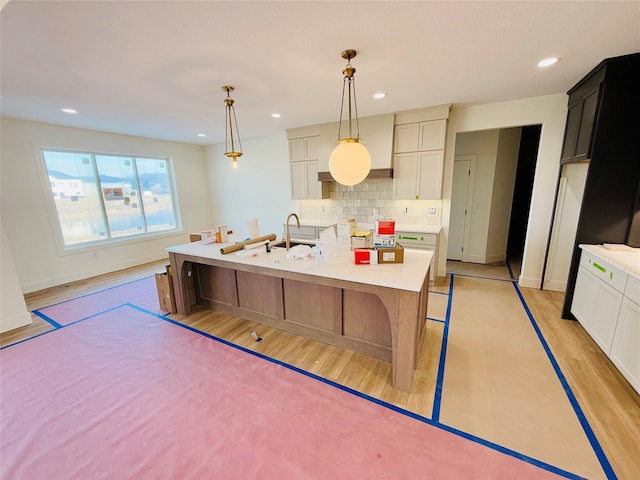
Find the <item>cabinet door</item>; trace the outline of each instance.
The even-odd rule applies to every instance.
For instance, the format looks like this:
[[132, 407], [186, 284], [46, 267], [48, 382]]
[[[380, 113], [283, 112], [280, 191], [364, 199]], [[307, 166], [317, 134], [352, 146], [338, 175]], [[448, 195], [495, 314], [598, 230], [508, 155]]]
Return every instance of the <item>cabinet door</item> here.
[[303, 138], [293, 139], [289, 140], [289, 158], [291, 162], [298, 161], [303, 161], [305, 158], [305, 146]]
[[617, 324], [610, 356], [611, 359], [635, 389], [636, 391], [640, 392], [640, 306], [634, 303], [628, 299], [624, 298], [622, 304]]
[[399, 153], [414, 152], [418, 151], [419, 123], [412, 123], [410, 124], [398, 125], [395, 127], [394, 144], [394, 153]]
[[607, 355], [610, 355], [611, 348], [617, 320], [622, 301], [622, 294], [599, 281], [599, 287], [596, 307], [593, 318], [593, 324], [591, 334], [593, 338]]
[[599, 89], [595, 89], [586, 96], [582, 102], [582, 110], [576, 143], [576, 146], [574, 156], [575, 160], [582, 160], [590, 157], [590, 145], [595, 122], [595, 118], [598, 98]]
[[590, 150], [591, 140], [595, 124], [600, 87], [598, 86], [589, 92], [578, 101], [569, 107], [563, 144], [561, 163], [577, 161], [584, 161], [590, 157]]
[[562, 152], [561, 162], [570, 161], [574, 155], [579, 126], [582, 103], [578, 101], [575, 105], [569, 106], [565, 129]]
[[437, 120], [425, 122], [421, 122], [419, 128], [419, 138], [418, 149], [419, 151], [434, 150], [443, 150], [445, 146], [445, 140], [446, 120], [442, 119], [443, 120]]
[[319, 157], [319, 136], [312, 136], [310, 137], [303, 137], [289, 140], [289, 160], [293, 162], [302, 161], [317, 160]]
[[415, 199], [417, 192], [418, 153], [403, 153], [394, 155], [394, 166], [393, 193], [394, 199]]
[[303, 162], [290, 162], [291, 186], [291, 199], [304, 199], [307, 195], [307, 165]]
[[323, 182], [318, 181], [318, 161], [312, 161], [306, 163], [307, 198], [312, 199], [323, 199]]
[[418, 157], [418, 187], [415, 199], [441, 199], [441, 194], [442, 178], [444, 158], [442, 150], [427, 152], [419, 152]]
[[571, 311], [584, 328], [590, 333], [593, 323], [593, 317], [596, 305], [598, 293], [598, 281], [596, 277], [589, 272], [582, 266], [580, 266], [577, 277], [574, 294], [572, 302]]
[[313, 136], [311, 137], [306, 137], [303, 139], [304, 143], [304, 160], [317, 160], [319, 157], [319, 136]]

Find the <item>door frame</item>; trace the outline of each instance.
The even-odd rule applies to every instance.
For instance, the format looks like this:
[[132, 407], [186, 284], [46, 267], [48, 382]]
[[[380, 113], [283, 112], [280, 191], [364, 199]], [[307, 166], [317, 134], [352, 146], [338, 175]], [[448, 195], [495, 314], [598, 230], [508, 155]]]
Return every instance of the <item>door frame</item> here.
[[[465, 216], [463, 237], [462, 242], [463, 248], [461, 261], [466, 262], [469, 260], [469, 244], [471, 221], [473, 213], [473, 200], [475, 176], [476, 160], [476, 154], [467, 154], [463, 155], [456, 155], [454, 158], [454, 167], [453, 171], [455, 172], [455, 161], [469, 161], [469, 181], [467, 185], [467, 191], [466, 206], [465, 206], [467, 213]], [[453, 202], [453, 197], [451, 201]]]

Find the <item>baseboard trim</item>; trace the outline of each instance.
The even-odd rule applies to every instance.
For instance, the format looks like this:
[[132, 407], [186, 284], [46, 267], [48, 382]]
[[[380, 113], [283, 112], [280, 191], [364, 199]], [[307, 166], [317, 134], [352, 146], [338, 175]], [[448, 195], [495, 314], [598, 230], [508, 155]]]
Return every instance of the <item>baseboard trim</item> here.
[[30, 312], [25, 313], [6, 318], [3, 317], [0, 323], [0, 333], [4, 333], [33, 323], [33, 321]]
[[77, 272], [36, 282], [22, 286], [22, 290], [24, 294], [30, 293], [76, 281], [85, 279], [96, 276], [114, 272], [120, 270], [160, 260], [166, 258], [168, 263], [168, 255], [164, 252], [150, 255], [112, 264], [99, 266], [101, 267]]
[[543, 290], [548, 290], [561, 292], [565, 292], [566, 290], [566, 280], [565, 282], [555, 281], [547, 281], [543, 282]]
[[525, 277], [521, 276], [519, 276], [518, 282], [519, 286], [529, 288], [534, 288], [538, 289], [540, 286], [540, 278], [529, 278]]

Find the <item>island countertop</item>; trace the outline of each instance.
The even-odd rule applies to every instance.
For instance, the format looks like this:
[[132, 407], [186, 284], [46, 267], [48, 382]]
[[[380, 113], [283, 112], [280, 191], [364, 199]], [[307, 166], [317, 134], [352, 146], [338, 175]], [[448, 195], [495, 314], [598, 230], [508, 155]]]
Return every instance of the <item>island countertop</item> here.
[[411, 391], [413, 371], [426, 328], [429, 274], [432, 252], [404, 250], [404, 263], [356, 265], [352, 253], [347, 249], [340, 255], [325, 261], [317, 260], [288, 259], [286, 248], [275, 247], [268, 253], [253, 254], [253, 250], [243, 250], [241, 255], [221, 253], [221, 249], [234, 243], [209, 243], [205, 240], [168, 248], [177, 310], [179, 315], [190, 315], [192, 305], [218, 310], [339, 347], [348, 349], [392, 363], [392, 385], [402, 391]]
[[276, 247], [269, 253], [262, 253], [255, 256], [240, 256], [235, 253], [221, 254], [220, 249], [234, 244], [233, 242], [223, 243], [211, 243], [207, 244], [201, 241], [189, 243], [167, 248], [168, 252], [194, 257], [198, 257], [228, 263], [230, 268], [243, 265], [297, 273], [397, 289], [417, 292], [421, 290], [434, 253], [429, 251], [405, 250], [404, 255], [404, 263], [395, 264], [355, 265], [353, 255], [349, 250], [343, 251], [340, 256], [325, 261], [313, 259], [309, 260], [295, 259], [287, 259], [287, 252], [284, 248]]

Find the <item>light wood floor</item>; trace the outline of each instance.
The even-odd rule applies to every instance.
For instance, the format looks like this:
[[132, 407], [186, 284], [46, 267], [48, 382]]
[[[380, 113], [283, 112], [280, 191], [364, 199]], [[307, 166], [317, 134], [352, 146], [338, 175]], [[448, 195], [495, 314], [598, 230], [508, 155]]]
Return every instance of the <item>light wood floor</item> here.
[[[561, 320], [560, 314], [563, 300], [562, 293], [522, 288], [523, 295], [568, 382], [615, 471], [619, 479], [636, 479], [640, 470], [640, 398], [577, 322]], [[280, 360], [429, 418], [432, 412], [435, 385], [444, 325], [437, 321], [428, 321], [428, 326], [414, 378], [414, 386], [411, 393], [400, 392], [391, 387], [391, 365], [350, 351], [330, 346], [225, 314], [201, 309], [187, 317], [172, 314], [173, 319], [229, 341]], [[166, 260], [25, 295], [29, 311], [150, 275], [163, 269]], [[34, 316], [34, 324], [0, 335], [0, 346], [5, 346], [52, 329], [49, 324]], [[430, 317], [440, 319], [446, 304], [446, 295], [430, 294]], [[448, 292], [449, 282], [448, 278], [439, 278], [431, 292]], [[256, 343], [249, 334], [250, 330], [256, 330], [264, 340]], [[456, 271], [461, 273], [463, 265], [456, 265]], [[481, 273], [473, 266], [473, 275]]]

